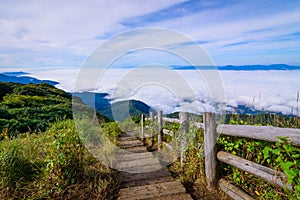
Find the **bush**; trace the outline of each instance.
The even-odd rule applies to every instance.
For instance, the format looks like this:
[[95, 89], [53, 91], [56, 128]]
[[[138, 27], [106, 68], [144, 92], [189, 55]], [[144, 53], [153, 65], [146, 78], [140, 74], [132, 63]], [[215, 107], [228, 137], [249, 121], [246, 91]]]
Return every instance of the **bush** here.
[[52, 135], [54, 137], [54, 141], [52, 142], [50, 147], [52, 151], [47, 155], [46, 160], [46, 176], [54, 183], [59, 187], [65, 187], [66, 185], [73, 184], [78, 182], [84, 170], [83, 167], [83, 154], [85, 149], [81, 142], [79, 136], [75, 130], [75, 123], [71, 120], [67, 120], [55, 123], [54, 123], [47, 133]]
[[38, 134], [20, 134], [11, 141], [6, 135], [6, 131], [2, 133], [5, 140], [0, 141], [0, 199], [94, 199], [112, 199], [117, 185], [113, 180], [114, 172], [98, 161], [88, 152], [82, 144], [74, 124], [73, 120], [57, 121], [45, 132]]

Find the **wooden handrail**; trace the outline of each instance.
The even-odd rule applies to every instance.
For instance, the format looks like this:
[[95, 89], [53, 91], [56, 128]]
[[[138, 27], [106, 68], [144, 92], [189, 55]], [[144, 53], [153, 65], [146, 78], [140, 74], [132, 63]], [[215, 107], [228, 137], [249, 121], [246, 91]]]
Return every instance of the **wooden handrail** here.
[[235, 125], [219, 124], [217, 127], [217, 133], [232, 136], [244, 137], [261, 140], [273, 142], [281, 141], [278, 138], [279, 136], [284, 137], [288, 137], [291, 142], [296, 146], [300, 146], [300, 129], [290, 128], [281, 128], [269, 126], [264, 126], [242, 125]]
[[[208, 189], [213, 190], [217, 185], [217, 171], [216, 160], [226, 163], [252, 174], [257, 177], [269, 183], [293, 191], [292, 185], [286, 184], [286, 176], [283, 172], [278, 172], [272, 169], [247, 160], [226, 152], [216, 152], [216, 142], [217, 136], [222, 134], [225, 135], [249, 138], [272, 142], [276, 142], [280, 141], [279, 137], [287, 137], [292, 144], [296, 146], [300, 146], [300, 129], [290, 128], [281, 128], [269, 126], [239, 125], [216, 124], [215, 113], [204, 113], [203, 120], [204, 118], [204, 123], [192, 123], [195, 127], [204, 129], [204, 142], [205, 164], [205, 168], [206, 180]], [[159, 138], [158, 140], [161, 144], [161, 133], [167, 134], [173, 136], [175, 135], [170, 131], [162, 128], [162, 122], [180, 123], [182, 127], [183, 122], [179, 119], [162, 117], [162, 111], [158, 112]], [[240, 190], [238, 196], [236, 192], [238, 189], [227, 183], [222, 178], [219, 182], [219, 186], [223, 188], [230, 195], [237, 197], [233, 199], [252, 199], [247, 194], [243, 194]], [[188, 123], [188, 119], [185, 119], [185, 124]]]

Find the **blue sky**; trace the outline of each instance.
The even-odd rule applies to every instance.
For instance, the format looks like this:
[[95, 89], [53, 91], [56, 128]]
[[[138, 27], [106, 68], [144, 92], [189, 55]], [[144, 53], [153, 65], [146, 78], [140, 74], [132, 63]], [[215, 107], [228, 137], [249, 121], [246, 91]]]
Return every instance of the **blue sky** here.
[[[293, 65], [300, 65], [300, 1], [294, 0], [285, 1], [273, 0], [249, 1], [236, 1], [208, 0], [202, 1], [166, 0], [159, 1], [149, 0], [132, 0], [88, 1], [83, 0], [71, 1], [47, 0], [42, 1], [32, 0], [1, 0], [0, 5], [0, 65], [1, 69], [14, 68], [47, 68], [66, 67], [79, 68], [92, 51], [102, 42], [121, 32], [143, 27], [157, 27], [175, 30], [199, 43], [217, 65], [271, 64], [276, 63], [281, 63]], [[141, 62], [150, 63], [149, 58], [160, 57], [159, 53], [149, 51], [152, 56], [144, 56], [145, 60], [137, 59]], [[122, 65], [135, 65], [131, 55], [122, 59]], [[180, 63], [168, 62], [175, 65]], [[177, 45], [172, 43], [166, 45]], [[170, 60], [175, 58], [170, 56]], [[166, 61], [168, 57], [164, 57]]]

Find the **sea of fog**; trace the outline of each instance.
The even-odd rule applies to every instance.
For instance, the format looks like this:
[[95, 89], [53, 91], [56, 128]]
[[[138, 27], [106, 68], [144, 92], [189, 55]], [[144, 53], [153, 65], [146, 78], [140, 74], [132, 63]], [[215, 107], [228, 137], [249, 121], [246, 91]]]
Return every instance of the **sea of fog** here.
[[[273, 112], [280, 112], [284, 114], [297, 114], [298, 103], [297, 96], [300, 90], [300, 70], [254, 70], [256, 71], [228, 70], [214, 71], [213, 74], [201, 74], [201, 72], [194, 70], [174, 70], [168, 71], [153, 69], [144, 69], [140, 70], [132, 69], [110, 69], [102, 73], [97, 79], [88, 77], [96, 77], [94, 71], [84, 75], [80, 70], [72, 69], [58, 69], [40, 70], [27, 69], [31, 76], [40, 79], [48, 79], [60, 82], [58, 87], [69, 92], [88, 91], [103, 93], [109, 93], [108, 97], [113, 101], [117, 101], [127, 99], [133, 99], [140, 100], [157, 109], [162, 110], [166, 113], [183, 110], [196, 113], [207, 111], [217, 112], [220, 110], [231, 110], [239, 105], [245, 105], [258, 110]], [[227, 106], [219, 106], [223, 104]]]

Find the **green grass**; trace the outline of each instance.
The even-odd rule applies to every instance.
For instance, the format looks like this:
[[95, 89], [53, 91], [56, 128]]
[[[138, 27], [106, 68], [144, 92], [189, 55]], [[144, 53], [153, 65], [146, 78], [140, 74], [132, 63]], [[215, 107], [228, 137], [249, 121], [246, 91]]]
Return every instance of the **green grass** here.
[[13, 140], [5, 139], [0, 142], [0, 198], [3, 199], [90, 199], [112, 199], [118, 184], [114, 180], [114, 176], [115, 172], [97, 161], [85, 148], [82, 144], [72, 119], [54, 123], [47, 131], [39, 134], [22, 134]]

